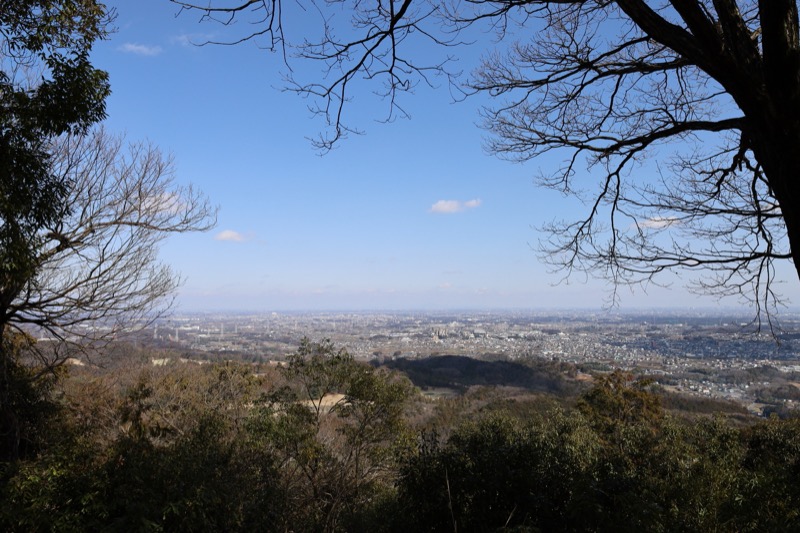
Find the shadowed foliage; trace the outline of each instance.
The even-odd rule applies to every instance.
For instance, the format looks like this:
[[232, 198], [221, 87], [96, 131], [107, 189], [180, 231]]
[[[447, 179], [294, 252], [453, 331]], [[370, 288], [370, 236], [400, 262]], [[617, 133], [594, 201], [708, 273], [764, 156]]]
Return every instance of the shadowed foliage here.
[[445, 387], [463, 391], [472, 386], [494, 386], [499, 385], [524, 388], [533, 391], [552, 393], [556, 394], [574, 390], [574, 386], [566, 381], [558, 368], [553, 368], [546, 364], [534, 364], [528, 365], [511, 361], [486, 361], [470, 357], [453, 355], [443, 355], [420, 359], [399, 359], [385, 362], [386, 367], [404, 372], [415, 385], [422, 388], [433, 387]]

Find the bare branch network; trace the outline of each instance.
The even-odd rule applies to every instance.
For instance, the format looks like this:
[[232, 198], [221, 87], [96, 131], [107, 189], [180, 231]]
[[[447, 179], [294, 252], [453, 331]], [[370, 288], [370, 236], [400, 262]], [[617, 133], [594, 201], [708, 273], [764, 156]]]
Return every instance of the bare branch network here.
[[[333, 134], [320, 138], [319, 147], [328, 148], [351, 130], [344, 122], [345, 105], [357, 83], [377, 83], [393, 114], [399, 108], [397, 96], [438, 72], [452, 78], [446, 63], [411, 60], [420, 45], [453, 47], [482, 30], [488, 35], [484, 59], [462, 86], [464, 91], [490, 95], [497, 103], [483, 111], [490, 153], [517, 161], [531, 161], [550, 151], [566, 154], [562, 168], [543, 170], [542, 184], [585, 199], [587, 215], [579, 220], [552, 223], [541, 250], [547, 261], [569, 273], [579, 271], [608, 278], [616, 285], [661, 283], [664, 271], [686, 270], [704, 273], [700, 278], [690, 275], [695, 291], [722, 295], [738, 295], [754, 303], [759, 314], [771, 312], [779, 300], [774, 288], [776, 261], [791, 261], [800, 273], [800, 215], [800, 43], [796, 0], [468, 0], [460, 1], [410, 0], [321, 0], [289, 5], [278, 0], [212, 1], [205, 5], [171, 0], [183, 8], [232, 27], [238, 20], [256, 24], [228, 41], [232, 43], [266, 37], [266, 47], [292, 51], [288, 58], [318, 60], [324, 65], [318, 83], [294, 83], [293, 90], [318, 98], [317, 111], [325, 116]], [[292, 24], [306, 31], [309, 25], [286, 16], [297, 5], [319, 14], [319, 39], [309, 35], [290, 43], [285, 34]], [[582, 184], [587, 174], [597, 179], [594, 191]]]
[[33, 326], [49, 336], [61, 340], [81, 342], [98, 340], [116, 334], [122, 327], [146, 323], [169, 309], [174, 291], [180, 283], [179, 277], [158, 259], [159, 244], [170, 234], [206, 230], [215, 224], [215, 210], [201, 194], [189, 187], [175, 185], [172, 161], [151, 145], [143, 143], [126, 144], [121, 137], [112, 136], [99, 128], [88, 135], [62, 136], [53, 141], [50, 151], [53, 155], [52, 172], [69, 187], [61, 218], [41, 229], [37, 238], [36, 253], [37, 275], [20, 287], [5, 287], [5, 298], [14, 297], [5, 312], [5, 323], [17, 329], [28, 330]]
[[[285, 89], [311, 98], [310, 111], [325, 120], [327, 130], [312, 140], [314, 146], [325, 153], [349, 135], [363, 133], [345, 119], [346, 105], [359, 84], [367, 83], [372, 91], [388, 102], [387, 113], [380, 120], [386, 122], [409, 117], [400, 100], [401, 95], [413, 92], [419, 82], [434, 87], [434, 77], [443, 75], [452, 83], [457, 73], [446, 68], [451, 58], [446, 54], [431, 64], [432, 53], [418, 57], [412, 53], [402, 53], [405, 49], [427, 45], [448, 48], [459, 44], [456, 33], [439, 32], [442, 19], [441, 7], [434, 2], [407, 0], [399, 2], [344, 2], [337, 0], [304, 3], [275, 0], [249, 0], [203, 5], [177, 0], [169, 0], [185, 11], [201, 12], [201, 21], [210, 21], [229, 27], [231, 35], [228, 40], [199, 43], [233, 45], [252, 41], [266, 50], [280, 52], [287, 68]], [[322, 67], [319, 79], [308, 81], [299, 78], [292, 67], [295, 61], [317, 61]], [[289, 31], [300, 27], [310, 30], [294, 41], [287, 37]], [[238, 33], [237, 21], [243, 23], [244, 33]]]

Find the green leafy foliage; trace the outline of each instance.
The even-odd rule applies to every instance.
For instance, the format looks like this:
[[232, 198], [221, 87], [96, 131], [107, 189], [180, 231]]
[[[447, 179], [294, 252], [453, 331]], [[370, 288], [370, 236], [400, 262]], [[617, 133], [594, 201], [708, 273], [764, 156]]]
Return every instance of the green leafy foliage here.
[[413, 530], [444, 530], [491, 531], [507, 527], [537, 527], [547, 531], [562, 528], [569, 523], [581, 524], [574, 512], [580, 508], [580, 517], [586, 517], [591, 510], [587, 505], [586, 496], [591, 487], [592, 469], [599, 451], [599, 442], [584, 420], [577, 414], [568, 415], [559, 412], [554, 414], [547, 424], [528, 425], [506, 416], [496, 415], [460, 427], [444, 445], [424, 440], [417, 455], [408, 460], [402, 469], [399, 483], [403, 525]]
[[[245, 429], [244, 416], [256, 392], [257, 380], [251, 369], [242, 365], [223, 364], [207, 367], [185, 367], [143, 371], [126, 390], [120, 390], [116, 416], [105, 430], [111, 438], [100, 439], [69, 419], [64, 420], [61, 429], [72, 433], [37, 459], [23, 463], [6, 486], [4, 496], [9, 505], [0, 506], [0, 528], [11, 531], [51, 530], [59, 531], [249, 531], [267, 526], [277, 515], [282, 501], [274, 457], [269, 447], [265, 447]], [[74, 414], [92, 409], [73, 409]], [[92, 402], [94, 398], [84, 397], [82, 402]]]
[[39, 376], [40, 369], [28, 367], [21, 362], [21, 355], [35, 342], [30, 336], [19, 334], [9, 334], [0, 338], [0, 349], [7, 359], [0, 366], [0, 483], [5, 471], [13, 468], [13, 461], [20, 457], [27, 458], [34, 457], [46, 444], [49, 423], [58, 417], [60, 409], [50, 396], [56, 375], [49, 372]]
[[[0, 155], [0, 399], [4, 416], [0, 419], [0, 434], [15, 441], [25, 411], [13, 411], [12, 407], [23, 401], [16, 394], [24, 394], [23, 388], [36, 386], [23, 382], [32, 378], [20, 376], [14, 354], [7, 351], [6, 340], [10, 307], [27, 284], [32, 282], [39, 266], [35, 254], [44, 227], [63, 218], [67, 210], [64, 200], [68, 184], [52, 173], [52, 155], [47, 149], [49, 139], [68, 132], [84, 132], [92, 125], [105, 117], [105, 100], [110, 92], [107, 73], [93, 67], [89, 59], [92, 43], [106, 36], [110, 20], [104, 5], [94, 0], [1, 0], [0, 5]], [[2, 459], [15, 458], [19, 442], [5, 447]]]
[[797, 423], [774, 420], [742, 429], [721, 418], [684, 420], [669, 418], [658, 406], [657, 397], [626, 374], [608, 374], [583, 396], [577, 410], [557, 410], [525, 420], [496, 413], [460, 426], [444, 442], [431, 434], [421, 440], [417, 451], [404, 462], [398, 478], [399, 510], [394, 530], [475, 531], [517, 530], [522, 531], [787, 531], [800, 527], [796, 511], [796, 447], [788, 442], [796, 437]]
[[265, 396], [250, 423], [263, 440], [270, 442], [284, 467], [285, 493], [291, 496], [290, 507], [295, 510], [286, 525], [292, 529], [307, 531], [330, 531], [345, 530], [369, 504], [376, 492], [389, 485], [398, 451], [409, 441], [404, 416], [412, 391], [408, 381], [386, 371], [358, 362], [345, 350], [336, 348], [327, 340], [317, 343], [304, 339], [296, 353], [291, 355], [283, 371], [287, 386]]
[[621, 532], [791, 531], [799, 529], [800, 421], [774, 419], [746, 424], [717, 416], [676, 418], [665, 412], [652, 385], [621, 372], [600, 376], [572, 407], [564, 403], [518, 411], [515, 401], [484, 403], [486, 394], [462, 397], [462, 408], [471, 415], [460, 419], [434, 416], [416, 434], [410, 426], [414, 408], [431, 402], [415, 396], [406, 378], [362, 363], [329, 342], [304, 341], [283, 368], [229, 363], [202, 365], [179, 363], [101, 374], [77, 370], [53, 384], [61, 400], [41, 389], [35, 397], [59, 406], [59, 417], [42, 419], [45, 430], [19, 461], [8, 463], [0, 490], [0, 528], [5, 531], [476, 531], [574, 531]]
[[82, 132], [105, 117], [105, 100], [110, 92], [107, 73], [93, 67], [88, 56], [94, 41], [106, 37], [110, 20], [104, 5], [94, 0], [8, 0], [0, 2], [0, 48], [3, 53], [0, 74], [0, 206], [0, 244], [3, 251], [0, 257], [1, 304], [4, 308], [36, 271], [31, 252], [39, 229], [63, 216], [65, 185], [50, 172], [51, 155], [47, 150], [47, 139], [68, 132]]

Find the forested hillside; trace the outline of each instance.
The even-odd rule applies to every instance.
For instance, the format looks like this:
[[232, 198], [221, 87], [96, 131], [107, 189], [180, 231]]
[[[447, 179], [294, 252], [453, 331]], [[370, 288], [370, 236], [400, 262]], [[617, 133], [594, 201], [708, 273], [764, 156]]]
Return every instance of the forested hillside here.
[[[0, 527], [6, 531], [758, 531], [787, 531], [799, 528], [800, 420], [757, 419], [728, 408], [729, 414], [702, 415], [694, 402], [680, 402], [649, 382], [621, 372], [595, 374], [591, 384], [571, 382], [568, 369], [560, 376], [551, 368], [551, 379], [563, 383], [557, 394], [518, 386], [470, 386], [459, 395], [437, 398], [423, 395], [402, 372], [364, 364], [330, 343], [305, 341], [284, 365], [191, 362], [169, 353], [116, 345], [114, 369], [74, 365], [60, 369], [58, 379], [19, 392], [17, 411], [25, 417], [20, 460], [3, 462], [0, 472]], [[428, 366], [434, 380], [445, 359], [410, 366], [419, 378]]]

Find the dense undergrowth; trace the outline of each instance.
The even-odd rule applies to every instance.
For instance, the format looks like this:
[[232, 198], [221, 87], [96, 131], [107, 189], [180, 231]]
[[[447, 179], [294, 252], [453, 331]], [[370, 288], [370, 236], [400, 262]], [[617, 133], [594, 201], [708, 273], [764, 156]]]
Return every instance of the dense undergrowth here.
[[680, 413], [650, 384], [619, 372], [596, 376], [592, 387], [555, 386], [570, 393], [558, 396], [506, 387], [473, 387], [457, 398], [424, 399], [404, 375], [360, 363], [328, 343], [304, 342], [285, 367], [255, 366], [237, 363], [133, 365], [109, 371], [78, 367], [45, 382], [22, 380], [14, 412], [26, 420], [13, 461], [5, 439], [0, 474], [0, 528], [5, 531], [725, 531], [800, 531], [800, 421]]

